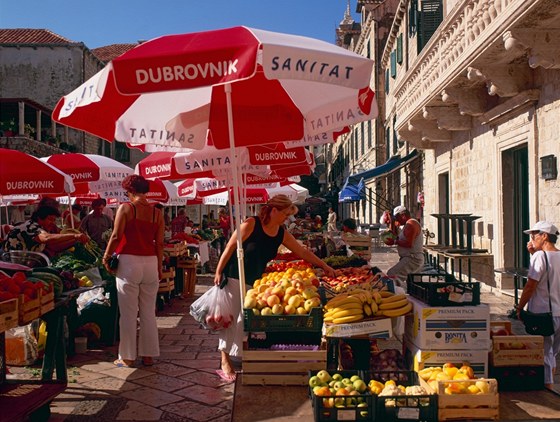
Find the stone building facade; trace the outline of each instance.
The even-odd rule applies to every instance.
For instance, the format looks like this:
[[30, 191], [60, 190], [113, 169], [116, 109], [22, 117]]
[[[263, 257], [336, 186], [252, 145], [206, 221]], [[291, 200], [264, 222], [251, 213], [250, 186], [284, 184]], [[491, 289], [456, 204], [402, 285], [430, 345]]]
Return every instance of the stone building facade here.
[[[356, 10], [361, 13], [360, 33], [347, 38], [347, 48], [376, 59], [378, 64], [374, 82], [380, 113], [378, 119], [367, 128], [356, 127], [340, 142], [331, 147], [330, 181], [339, 183], [352, 174], [379, 166], [392, 155], [403, 156], [417, 149], [420, 158], [406, 166], [366, 181], [366, 191], [372, 194], [359, 201], [341, 205], [347, 215], [357, 218], [361, 223], [375, 223], [384, 206], [403, 204], [420, 218], [425, 228], [435, 236], [435, 243], [446, 229], [433, 214], [469, 214], [476, 218], [472, 224], [462, 224], [463, 241], [470, 226], [472, 247], [488, 253], [473, 266], [474, 279], [503, 287], [511, 287], [511, 279], [493, 271], [500, 267], [527, 267], [529, 258], [525, 245], [529, 238], [521, 232], [540, 219], [560, 224], [560, 192], [558, 178], [560, 87], [560, 62], [558, 55], [560, 40], [560, 3], [550, 0], [358, 0]], [[363, 138], [372, 140], [371, 148], [361, 149]]]

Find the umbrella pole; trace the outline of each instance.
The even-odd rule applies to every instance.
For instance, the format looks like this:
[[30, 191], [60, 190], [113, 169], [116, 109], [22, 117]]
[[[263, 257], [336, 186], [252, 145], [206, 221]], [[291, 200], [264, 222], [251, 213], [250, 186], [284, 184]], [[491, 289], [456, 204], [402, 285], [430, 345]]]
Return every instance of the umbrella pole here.
[[226, 83], [224, 87], [226, 98], [227, 109], [228, 129], [230, 144], [230, 151], [232, 160], [233, 176], [233, 190], [235, 205], [235, 212], [237, 240], [237, 253], [239, 272], [241, 303], [243, 303], [246, 291], [245, 284], [245, 275], [243, 261], [244, 255], [242, 245], [242, 237], [240, 231], [240, 225], [241, 223], [239, 209], [240, 209], [239, 194], [239, 188], [240, 186], [237, 168], [237, 157], [235, 147], [232, 108], [232, 103], [231, 96], [232, 88], [230, 83]]
[[75, 227], [75, 225], [73, 213], [71, 202], [71, 198], [69, 194], [68, 196], [69, 212], [70, 213], [71, 221], [71, 226], [73, 230]]

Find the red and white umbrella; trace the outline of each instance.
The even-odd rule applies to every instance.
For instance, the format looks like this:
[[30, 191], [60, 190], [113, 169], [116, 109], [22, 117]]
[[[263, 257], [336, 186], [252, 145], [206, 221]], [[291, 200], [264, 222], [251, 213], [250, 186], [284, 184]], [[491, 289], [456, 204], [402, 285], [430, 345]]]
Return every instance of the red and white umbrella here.
[[[370, 85], [374, 62], [370, 59], [321, 40], [243, 27], [225, 29], [160, 37], [143, 43], [113, 60], [101, 71], [81, 86], [60, 100], [53, 113], [53, 118], [60, 123], [86, 131], [110, 141], [116, 140], [136, 144], [155, 144], [184, 148], [202, 149], [206, 144], [209, 131], [218, 149], [228, 148], [233, 142], [237, 147], [298, 140], [309, 143], [316, 137], [329, 137], [329, 133], [377, 116], [377, 107]], [[234, 143], [230, 131], [230, 119], [235, 137]]]
[[74, 184], [71, 177], [53, 166], [42, 161], [40, 159], [16, 150], [6, 149], [0, 148], [0, 195], [42, 194], [46, 195], [64, 193], [62, 192], [70, 193], [75, 190]]
[[[59, 101], [53, 113], [53, 120], [83, 130], [110, 141], [116, 140], [133, 144], [151, 144], [179, 148], [204, 149], [211, 138], [216, 149], [230, 148], [235, 202], [239, 202], [239, 179], [236, 148], [293, 141], [311, 144], [324, 138], [330, 140], [335, 132], [357, 123], [375, 118], [378, 114], [374, 93], [370, 87], [374, 62], [343, 48], [315, 39], [242, 27], [161, 37], [141, 44], [115, 59], [96, 75]], [[239, 252], [240, 276], [244, 282], [241, 256]], [[238, 250], [242, 249], [241, 238], [238, 230]], [[236, 222], [240, 220], [236, 206]]]

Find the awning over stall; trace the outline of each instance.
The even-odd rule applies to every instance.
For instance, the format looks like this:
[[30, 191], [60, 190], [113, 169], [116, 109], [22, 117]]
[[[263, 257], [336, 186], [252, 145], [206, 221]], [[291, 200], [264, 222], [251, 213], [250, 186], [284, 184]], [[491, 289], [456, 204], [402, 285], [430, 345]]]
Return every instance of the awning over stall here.
[[351, 184], [348, 179], [339, 194], [339, 203], [346, 202], [355, 202], [365, 198], [365, 182], [361, 178], [357, 184]]
[[348, 176], [344, 186], [357, 186], [360, 181], [363, 180], [367, 181], [373, 179], [384, 176], [401, 168], [412, 161], [419, 156], [418, 150], [414, 150], [403, 157], [397, 156], [393, 156], [384, 164], [368, 170]]

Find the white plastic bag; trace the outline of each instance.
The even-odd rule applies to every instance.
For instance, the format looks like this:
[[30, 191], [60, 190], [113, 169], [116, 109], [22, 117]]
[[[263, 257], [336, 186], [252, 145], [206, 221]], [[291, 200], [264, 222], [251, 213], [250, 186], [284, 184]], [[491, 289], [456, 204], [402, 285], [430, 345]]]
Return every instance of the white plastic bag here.
[[227, 286], [221, 290], [218, 286], [214, 285], [194, 302], [190, 305], [190, 313], [196, 321], [200, 323], [205, 328], [212, 331], [219, 331], [228, 328], [234, 322], [233, 307], [233, 298]]

